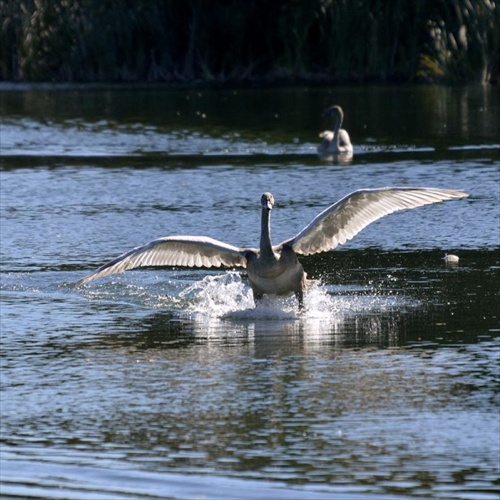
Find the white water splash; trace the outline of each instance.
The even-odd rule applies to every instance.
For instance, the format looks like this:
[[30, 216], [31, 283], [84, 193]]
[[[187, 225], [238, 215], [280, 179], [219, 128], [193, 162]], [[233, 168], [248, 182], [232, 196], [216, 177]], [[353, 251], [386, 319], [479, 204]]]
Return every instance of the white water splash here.
[[251, 289], [244, 284], [239, 273], [232, 271], [219, 275], [209, 275], [191, 285], [179, 294], [180, 299], [186, 302], [186, 313], [196, 315], [198, 314], [203, 315], [220, 317], [230, 311], [241, 310], [254, 307], [253, 297]]
[[341, 316], [364, 313], [385, 311], [409, 305], [409, 301], [397, 296], [380, 295], [376, 293], [365, 295], [334, 295], [328, 288], [317, 281], [310, 281], [308, 290], [305, 296], [305, 311], [299, 311], [296, 299], [293, 295], [282, 297], [266, 296], [255, 306], [251, 289], [238, 272], [231, 271], [220, 275], [209, 275], [180, 292], [179, 297], [186, 315], [197, 318], [242, 319], [317, 320], [330, 319], [334, 316]]

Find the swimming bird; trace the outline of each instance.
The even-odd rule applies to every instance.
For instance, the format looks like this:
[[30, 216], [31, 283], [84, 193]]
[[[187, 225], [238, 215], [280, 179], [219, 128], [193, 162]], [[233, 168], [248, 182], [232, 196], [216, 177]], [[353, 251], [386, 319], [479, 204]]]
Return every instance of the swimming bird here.
[[261, 228], [259, 248], [238, 247], [204, 236], [169, 236], [160, 238], [128, 251], [100, 267], [94, 272], [78, 281], [77, 286], [83, 285], [94, 279], [140, 267], [169, 266], [205, 267], [239, 267], [246, 268], [256, 305], [264, 294], [280, 295], [294, 293], [298, 300], [299, 309], [303, 309], [306, 284], [306, 274], [298, 259], [298, 255], [309, 255], [331, 250], [351, 239], [367, 225], [386, 215], [396, 211], [468, 196], [464, 191], [432, 188], [389, 187], [358, 190], [344, 197], [318, 214], [307, 226], [294, 236], [276, 245], [272, 245], [271, 238], [270, 215], [274, 205], [274, 197], [268, 191], [261, 196]]
[[327, 117], [331, 116], [336, 118], [334, 132], [328, 130], [324, 131], [319, 134], [322, 140], [318, 147], [318, 153], [323, 155], [328, 154], [337, 154], [344, 153], [351, 154], [353, 153], [353, 149], [348, 132], [344, 129], [341, 128], [344, 117], [343, 109], [338, 105], [334, 105], [329, 108], [323, 113], [322, 117]]

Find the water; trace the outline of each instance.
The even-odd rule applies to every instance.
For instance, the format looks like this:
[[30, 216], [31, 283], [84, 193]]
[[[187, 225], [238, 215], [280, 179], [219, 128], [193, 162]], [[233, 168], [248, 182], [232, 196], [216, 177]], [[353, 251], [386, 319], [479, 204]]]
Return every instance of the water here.
[[[160, 89], [2, 89], [1, 174], [1, 491], [3, 498], [161, 498], [378, 499], [382, 498], [499, 499], [499, 380], [500, 327], [498, 317], [499, 249], [500, 95], [495, 88], [377, 88], [167, 91]], [[260, 194], [268, 189], [274, 193], [273, 239], [276, 243], [297, 233], [322, 209], [354, 189], [389, 185], [419, 185], [465, 189], [472, 197], [391, 215], [369, 226], [346, 245], [330, 253], [301, 259], [313, 283], [307, 297], [308, 312], [298, 315], [293, 297], [269, 300], [255, 309], [244, 273], [231, 270], [167, 269], [131, 271], [75, 289], [71, 284], [115, 255], [162, 235], [203, 234], [242, 246], [258, 244]], [[356, 152], [350, 163], [316, 157], [317, 132], [330, 126], [319, 117], [323, 107], [340, 102]], [[447, 267], [442, 258], [446, 252], [460, 255], [459, 266]]]

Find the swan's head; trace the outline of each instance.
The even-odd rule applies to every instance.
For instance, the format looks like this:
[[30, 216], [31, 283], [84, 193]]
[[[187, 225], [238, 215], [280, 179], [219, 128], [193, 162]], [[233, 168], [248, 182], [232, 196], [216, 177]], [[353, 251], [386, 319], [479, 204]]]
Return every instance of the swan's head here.
[[344, 115], [342, 108], [338, 105], [334, 105], [324, 111], [322, 115], [324, 117], [331, 117], [329, 116], [336, 117], [340, 117], [342, 120]]
[[272, 210], [274, 203], [274, 198], [272, 194], [268, 192], [267, 192], [262, 195], [261, 199], [261, 203], [262, 209], [271, 210]]

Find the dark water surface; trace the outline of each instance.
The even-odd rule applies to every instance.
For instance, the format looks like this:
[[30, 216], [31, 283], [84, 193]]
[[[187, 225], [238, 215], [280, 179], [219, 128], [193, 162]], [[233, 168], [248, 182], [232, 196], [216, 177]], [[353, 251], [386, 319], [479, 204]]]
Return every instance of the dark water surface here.
[[[399, 88], [361, 87], [357, 88], [190, 91], [124, 89], [2, 90], [0, 135], [1, 243], [1, 498], [142, 499], [372, 499], [421, 498], [490, 500], [500, 498], [499, 352], [500, 94], [497, 88]], [[442, 187], [467, 190], [471, 197], [391, 215], [367, 227], [355, 239], [333, 252], [303, 259], [304, 268], [315, 281], [307, 297], [308, 312], [298, 316], [293, 298], [270, 300], [255, 310], [245, 274], [231, 270], [163, 269], [132, 271], [75, 289], [71, 284], [110, 258], [157, 237], [172, 234], [208, 235], [237, 245], [258, 245], [261, 192], [274, 193], [273, 238], [276, 243], [297, 233], [320, 211], [354, 189], [391, 185]], [[333, 103], [342, 104], [355, 150], [351, 162], [317, 157], [318, 132], [332, 125], [321, 118], [322, 109]], [[446, 252], [460, 256], [459, 266], [447, 267], [442, 259]]]

